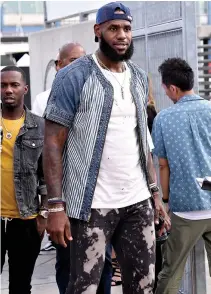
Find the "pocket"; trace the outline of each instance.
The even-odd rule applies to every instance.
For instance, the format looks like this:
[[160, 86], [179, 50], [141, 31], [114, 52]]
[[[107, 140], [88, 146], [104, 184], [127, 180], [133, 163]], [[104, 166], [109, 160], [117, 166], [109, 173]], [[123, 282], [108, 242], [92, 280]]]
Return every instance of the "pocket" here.
[[30, 148], [35, 149], [43, 146], [44, 140], [42, 139], [31, 139], [29, 140], [25, 139], [22, 141], [23, 145], [24, 145]]
[[22, 149], [23, 163], [27, 165], [29, 165], [34, 168], [37, 169], [37, 164], [40, 156], [42, 152], [44, 142], [43, 138], [41, 139], [23, 139], [22, 142]]

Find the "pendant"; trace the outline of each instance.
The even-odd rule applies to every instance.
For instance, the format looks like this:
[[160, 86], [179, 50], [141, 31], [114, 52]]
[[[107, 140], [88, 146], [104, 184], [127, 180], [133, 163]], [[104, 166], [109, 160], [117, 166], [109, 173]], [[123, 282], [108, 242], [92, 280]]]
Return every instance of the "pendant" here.
[[122, 98], [124, 101], [124, 88], [122, 86], [121, 89]]
[[6, 139], [11, 139], [12, 138], [12, 134], [9, 132], [7, 132], [6, 135]]

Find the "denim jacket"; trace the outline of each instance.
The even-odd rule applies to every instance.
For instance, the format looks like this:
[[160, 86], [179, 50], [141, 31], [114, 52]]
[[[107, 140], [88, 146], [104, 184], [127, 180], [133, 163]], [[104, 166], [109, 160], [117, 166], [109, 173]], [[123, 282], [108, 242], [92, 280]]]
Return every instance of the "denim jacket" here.
[[15, 142], [14, 151], [14, 175], [15, 195], [21, 217], [25, 218], [30, 216], [38, 212], [39, 208], [39, 199], [38, 194], [43, 195], [47, 194], [46, 186], [44, 180], [42, 164], [42, 152], [44, 140], [44, 122], [43, 118], [33, 114], [25, 107], [26, 114], [24, 123], [20, 130]]

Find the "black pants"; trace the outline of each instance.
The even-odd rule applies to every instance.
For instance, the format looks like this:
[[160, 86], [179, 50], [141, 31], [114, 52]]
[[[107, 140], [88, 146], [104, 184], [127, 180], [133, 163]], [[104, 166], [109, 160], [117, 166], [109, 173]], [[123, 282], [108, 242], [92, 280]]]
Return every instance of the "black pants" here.
[[162, 244], [158, 243], [156, 243], [156, 256], [155, 271], [155, 281], [154, 290], [153, 292], [154, 294], [157, 286], [158, 278], [158, 274], [161, 272], [162, 268]]
[[10, 221], [6, 221], [1, 219], [1, 273], [5, 262], [6, 251], [8, 253], [9, 273], [9, 294], [31, 294], [31, 280], [36, 260], [39, 254], [41, 243], [41, 238], [38, 233], [36, 223], [36, 219], [27, 220], [15, 219]]
[[155, 248], [154, 212], [148, 199], [144, 201], [124, 208], [116, 209], [92, 209], [90, 221], [88, 223], [78, 220], [70, 219], [73, 240], [70, 244], [70, 279], [66, 294], [92, 294], [96, 293], [104, 266], [106, 245], [110, 242], [113, 246], [122, 272], [123, 294], [142, 294], [146, 293], [153, 294], [154, 280]]

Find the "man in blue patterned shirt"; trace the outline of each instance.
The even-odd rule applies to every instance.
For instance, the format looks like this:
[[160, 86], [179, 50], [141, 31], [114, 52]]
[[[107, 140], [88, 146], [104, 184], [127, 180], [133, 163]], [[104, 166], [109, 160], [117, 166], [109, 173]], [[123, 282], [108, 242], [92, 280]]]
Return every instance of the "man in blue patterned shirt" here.
[[194, 75], [193, 71], [186, 61], [179, 58], [173, 58], [165, 61], [159, 68], [162, 78], [163, 87], [167, 95], [174, 103], [174, 105], [160, 112], [156, 118], [153, 126], [154, 154], [158, 156], [160, 168], [160, 177], [163, 195], [163, 201], [170, 207], [172, 224], [170, 236], [164, 246], [164, 266], [159, 278], [156, 294], [176, 294], [178, 292], [186, 261], [189, 253], [198, 240], [202, 237], [204, 240], [208, 255], [209, 265], [211, 271], [211, 192], [202, 190], [197, 182], [196, 178], [203, 178], [211, 175], [211, 104], [193, 92], [194, 79]]

